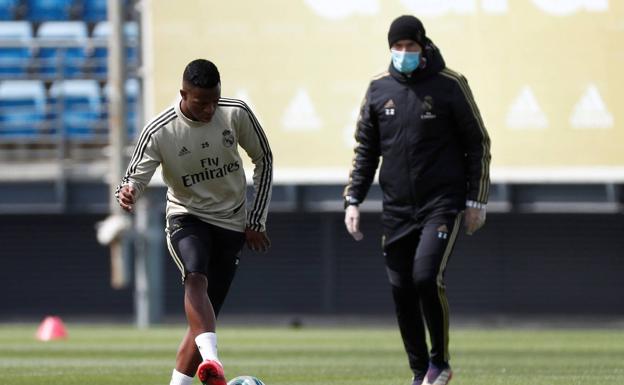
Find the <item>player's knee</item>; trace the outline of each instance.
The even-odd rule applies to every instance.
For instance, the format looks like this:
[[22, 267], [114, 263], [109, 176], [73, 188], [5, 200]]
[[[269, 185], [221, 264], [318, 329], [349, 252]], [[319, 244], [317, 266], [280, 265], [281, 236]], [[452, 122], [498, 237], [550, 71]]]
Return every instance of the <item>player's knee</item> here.
[[412, 283], [409, 274], [404, 274], [400, 272], [395, 271], [388, 267], [386, 267], [386, 271], [387, 275], [389, 281], [392, 286], [398, 288], [411, 287]]
[[437, 272], [433, 270], [422, 270], [418, 271], [414, 271], [412, 275], [412, 281], [415, 287], [419, 288], [423, 288], [432, 287], [436, 286], [437, 278]]
[[185, 286], [185, 290], [189, 290], [191, 291], [196, 290], [205, 291], [207, 287], [208, 281], [207, 283], [207, 278], [205, 274], [196, 272], [191, 272], [186, 275], [184, 283]]

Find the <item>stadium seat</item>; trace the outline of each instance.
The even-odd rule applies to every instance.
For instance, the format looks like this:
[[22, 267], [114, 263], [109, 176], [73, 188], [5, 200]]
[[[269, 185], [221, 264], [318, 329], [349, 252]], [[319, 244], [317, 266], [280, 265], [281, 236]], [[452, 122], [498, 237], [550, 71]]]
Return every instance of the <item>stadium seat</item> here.
[[[92, 35], [95, 47], [93, 52], [94, 68], [94, 73], [100, 77], [107, 76], [107, 59], [108, 53], [107, 42], [110, 32], [110, 27], [107, 21], [96, 23]], [[139, 28], [137, 22], [126, 22], [124, 25], [124, 34], [126, 41], [126, 66], [129, 68], [136, 68], [138, 65], [138, 50]]]
[[91, 79], [87, 80], [62, 80], [53, 82], [50, 91], [50, 105], [53, 110], [51, 116], [55, 123], [57, 129], [61, 129], [64, 135], [70, 139], [93, 138], [97, 134], [100, 127], [101, 103], [101, 91], [99, 85], [96, 80]]
[[22, 77], [26, 75], [32, 55], [30, 46], [32, 39], [32, 32], [31, 23], [24, 21], [9, 21], [7, 22], [0, 22], [0, 75], [4, 78], [11, 78]]
[[0, 0], [0, 20], [8, 20], [6, 21], [14, 20], [17, 6], [19, 5], [19, 0]]
[[86, 61], [87, 29], [85, 22], [73, 21], [67, 22], [45, 22], [41, 24], [37, 32], [37, 37], [41, 46], [37, 55], [39, 66], [39, 72], [42, 76], [50, 78], [71, 77], [76, 77], [84, 74], [83, 69]]
[[70, 20], [74, 0], [26, 0], [27, 12], [25, 18], [33, 22], [56, 21]]
[[[126, 124], [128, 133], [128, 137], [130, 140], [134, 139], [137, 133], [137, 129], [139, 116], [139, 104], [140, 84], [137, 78], [131, 78], [126, 80], [125, 86], [126, 106]], [[108, 104], [110, 92], [110, 88], [108, 84], [104, 87], [104, 103], [107, 108], [103, 108], [103, 120], [108, 120]]]
[[7, 80], [0, 83], [0, 137], [4, 138], [21, 137], [32, 137], [43, 131], [46, 114], [46, 105], [45, 88], [42, 82], [38, 80]]
[[99, 22], [103, 21], [107, 19], [107, 0], [82, 0], [82, 20], [89, 22]]
[[126, 81], [125, 89], [126, 93], [127, 103], [126, 122], [128, 130], [128, 134], [129, 138], [134, 138], [138, 131], [137, 129], [139, 125], [139, 110], [139, 104], [140, 84], [137, 78], [131, 78]]

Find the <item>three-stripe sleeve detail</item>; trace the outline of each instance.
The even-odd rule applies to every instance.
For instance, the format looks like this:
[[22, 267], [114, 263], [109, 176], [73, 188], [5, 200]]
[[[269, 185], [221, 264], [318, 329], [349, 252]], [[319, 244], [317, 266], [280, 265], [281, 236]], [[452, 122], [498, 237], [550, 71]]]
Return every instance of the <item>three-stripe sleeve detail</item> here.
[[439, 73], [442, 75], [455, 81], [459, 85], [462, 92], [471, 109], [473, 115], [477, 123], [482, 136], [482, 142], [481, 142], [483, 154], [481, 158], [481, 172], [477, 201], [482, 202], [487, 202], [490, 187], [489, 178], [489, 170], [490, 158], [485, 155], [490, 153], [490, 143], [488, 139], [489, 137], [486, 130], [477, 106], [466, 80], [462, 75], [447, 68], [445, 68]]
[[166, 238], [167, 246], [170, 254], [174, 262], [177, 266], [181, 273], [182, 277], [182, 281], [184, 282], [185, 276], [185, 270], [182, 262], [179, 256], [178, 256], [172, 243], [170, 234], [167, 233]]
[[127, 169], [126, 173], [123, 178], [120, 186], [118, 189], [129, 181], [131, 175], [135, 173], [139, 163], [143, 157], [148, 144], [153, 134], [176, 117], [175, 109], [172, 107], [162, 113], [145, 126], [141, 133]]
[[444, 348], [444, 357], [445, 361], [449, 361], [450, 357], [448, 346], [449, 344], [449, 306], [446, 294], [444, 280], [444, 273], [450, 256], [454, 247], [461, 225], [463, 216], [463, 212], [457, 215], [447, 244], [440, 265], [436, 279], [439, 300], [442, 308]]
[[353, 173], [355, 170], [357, 165], [358, 149], [360, 143], [357, 138], [358, 138], [359, 122], [361, 118], [362, 113], [362, 109], [367, 102], [367, 96], [365, 96], [361, 103], [358, 119], [356, 123], [354, 132], [353, 136], [355, 143], [353, 150], [353, 155], [351, 165], [349, 171], [348, 178], [348, 182], [343, 191], [343, 197], [346, 197], [351, 189], [353, 182]]
[[253, 230], [259, 231], [262, 227], [262, 219], [268, 207], [272, 181], [272, 155], [268, 141], [264, 132], [256, 117], [246, 103], [238, 99], [224, 98], [219, 99], [219, 106], [225, 106], [242, 108], [248, 114], [254, 130], [257, 136], [262, 150], [264, 154], [263, 159], [264, 166], [261, 173], [259, 186], [256, 194], [256, 198], [249, 216], [249, 222]]

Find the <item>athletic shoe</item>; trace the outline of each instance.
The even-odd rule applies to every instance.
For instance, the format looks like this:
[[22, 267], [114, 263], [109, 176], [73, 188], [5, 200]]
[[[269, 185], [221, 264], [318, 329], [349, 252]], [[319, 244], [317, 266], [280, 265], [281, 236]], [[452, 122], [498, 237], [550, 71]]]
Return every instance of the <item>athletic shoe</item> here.
[[438, 367], [430, 363], [429, 368], [426, 374], [422, 385], [447, 385], [450, 381], [452, 377], [452, 371], [450, 366], [442, 367]]
[[204, 360], [199, 366], [197, 371], [197, 375], [199, 379], [203, 385], [227, 385], [223, 369], [220, 363], [216, 361], [212, 360]]
[[414, 376], [413, 379], [412, 385], [422, 385], [423, 381], [424, 378], [421, 376]]

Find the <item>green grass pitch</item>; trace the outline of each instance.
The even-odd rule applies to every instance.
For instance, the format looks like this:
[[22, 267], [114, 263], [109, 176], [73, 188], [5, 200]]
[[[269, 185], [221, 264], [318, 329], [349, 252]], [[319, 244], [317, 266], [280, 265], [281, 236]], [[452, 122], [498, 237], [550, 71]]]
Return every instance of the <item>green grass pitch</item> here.
[[[390, 327], [305, 327], [297, 329], [285, 327], [222, 327], [218, 330], [220, 359], [224, 362], [227, 378], [247, 374], [258, 376], [268, 385], [410, 385], [410, 375], [397, 329]], [[168, 385], [177, 347], [184, 330], [182, 326], [159, 327], [140, 331], [130, 326], [73, 324], [67, 325], [69, 339], [60, 341], [40, 342], [33, 339], [37, 324], [0, 324], [0, 385]], [[554, 385], [597, 384], [624, 385], [624, 334], [621, 330], [575, 329], [486, 329], [452, 328], [451, 341], [452, 364], [455, 372], [451, 385]]]

